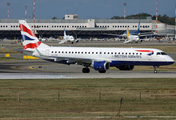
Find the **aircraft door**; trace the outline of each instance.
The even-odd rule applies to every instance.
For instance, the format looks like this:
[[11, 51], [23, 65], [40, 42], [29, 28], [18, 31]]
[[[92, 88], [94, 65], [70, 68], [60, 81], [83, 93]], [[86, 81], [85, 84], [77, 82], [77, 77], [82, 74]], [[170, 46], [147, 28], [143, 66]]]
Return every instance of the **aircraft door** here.
[[[152, 55], [147, 55], [148, 60], [151, 60], [152, 59]], [[148, 54], [149, 54], [149, 53], [148, 52]]]
[[50, 50], [48, 48], [45, 52], [46, 57], [47, 56], [50, 56]]

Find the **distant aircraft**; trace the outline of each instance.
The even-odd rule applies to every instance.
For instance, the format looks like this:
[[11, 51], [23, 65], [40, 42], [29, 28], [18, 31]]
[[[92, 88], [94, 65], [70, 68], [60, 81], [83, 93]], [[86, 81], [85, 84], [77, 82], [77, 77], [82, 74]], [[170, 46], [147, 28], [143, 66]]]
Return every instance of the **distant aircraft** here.
[[135, 65], [139, 65], [152, 66], [154, 67], [154, 73], [157, 73], [156, 67], [159, 66], [165, 65], [169, 65], [174, 63], [174, 60], [168, 55], [161, 50], [157, 49], [143, 48], [115, 48], [87, 47], [51, 47], [39, 41], [28, 25], [25, 20], [19, 20], [20, 29], [22, 37], [23, 49], [22, 53], [33, 56], [53, 62], [61, 63], [66, 64], [73, 64], [85, 66], [82, 70], [83, 73], [89, 73], [90, 71], [89, 67], [93, 68], [95, 70], [100, 72], [98, 73], [104, 73], [111, 67], [115, 67], [119, 69], [120, 70], [131, 70], [133, 69]]
[[127, 33], [127, 31], [126, 31], [122, 34], [121, 35], [113, 34], [105, 34], [108, 35], [112, 35], [120, 37], [127, 37], [127, 40], [123, 43], [131, 43], [135, 41], [135, 43], [138, 43], [139, 41], [142, 42], [142, 39], [140, 39], [141, 36], [145, 37], [143, 36], [150, 36], [155, 34], [153, 32], [149, 32], [141, 33], [140, 30], [140, 21], [139, 19], [138, 30], [136, 31], [129, 31], [130, 37], [129, 36], [130, 40], [128, 40]]
[[127, 41], [126, 39], [124, 43], [127, 43], [125, 44], [134, 42], [138, 43], [140, 40], [140, 39], [138, 35], [132, 35], [129, 33], [128, 26], [127, 29]]
[[70, 43], [74, 44], [72, 43], [77, 43], [79, 41], [77, 40], [72, 36], [66, 35], [66, 32], [64, 27], [64, 32], [63, 41], [62, 39], [60, 43], [59, 41], [59, 44], [71, 42]]
[[[140, 21], [139, 19], [138, 30], [136, 31], [129, 31], [129, 34], [134, 35], [140, 35]], [[125, 31], [123, 35], [124, 36], [128, 35], [127, 34], [127, 31]]]

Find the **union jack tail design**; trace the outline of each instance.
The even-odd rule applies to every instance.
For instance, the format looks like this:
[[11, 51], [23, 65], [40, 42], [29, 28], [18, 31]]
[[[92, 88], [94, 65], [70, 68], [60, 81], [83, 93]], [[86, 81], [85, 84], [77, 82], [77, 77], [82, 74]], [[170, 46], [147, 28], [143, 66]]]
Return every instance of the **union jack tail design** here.
[[23, 49], [24, 50], [28, 50], [33, 51], [36, 49], [34, 48], [43, 47], [50, 47], [40, 42], [29, 26], [26, 22], [25, 20], [19, 20], [20, 29], [22, 37]]

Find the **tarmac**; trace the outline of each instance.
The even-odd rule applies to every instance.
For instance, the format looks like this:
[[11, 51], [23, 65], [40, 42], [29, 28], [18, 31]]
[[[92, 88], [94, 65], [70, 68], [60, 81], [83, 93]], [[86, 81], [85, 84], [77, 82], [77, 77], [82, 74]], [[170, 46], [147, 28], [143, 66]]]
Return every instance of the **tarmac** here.
[[94, 78], [101, 78], [99, 79], [106, 78], [176, 78], [176, 71], [158, 71], [158, 73], [153, 73], [153, 71], [122, 71], [111, 69], [109, 70], [105, 73], [98, 73], [100, 72], [93, 70], [95, 69], [90, 69], [90, 73], [82, 73], [82, 70], [83, 66], [77, 65], [70, 65], [70, 66], [62, 64], [54, 63], [42, 60], [16, 60], [14, 61], [0, 61], [0, 74], [1, 78], [0, 79], [72, 79], [79, 78], [83, 79]]

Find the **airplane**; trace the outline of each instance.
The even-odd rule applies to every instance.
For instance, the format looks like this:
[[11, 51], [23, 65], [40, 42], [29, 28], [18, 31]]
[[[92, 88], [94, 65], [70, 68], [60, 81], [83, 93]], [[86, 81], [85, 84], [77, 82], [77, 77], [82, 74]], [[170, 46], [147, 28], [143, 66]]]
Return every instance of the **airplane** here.
[[[149, 32], [141, 33], [140, 30], [140, 19], [139, 21], [138, 27], [137, 31], [129, 31], [129, 34], [133, 35], [144, 36], [151, 35], [152, 34], [153, 36], [154, 32]], [[127, 36], [127, 31], [126, 31], [121, 35], [119, 36]]]
[[[140, 35], [141, 36], [150, 36], [155, 34], [153, 32], [149, 32], [141, 33], [140, 30], [140, 21], [139, 19], [138, 30], [136, 31], [130, 31], [128, 30], [124, 32], [124, 33], [120, 35], [114, 34], [104, 34], [107, 35], [112, 35], [120, 37], [127, 37], [127, 41], [126, 39], [124, 43], [133, 43], [131, 42], [135, 41], [135, 43], [138, 43], [139, 41], [142, 42], [142, 39], [138, 39]], [[129, 38], [132, 39], [133, 37], [134, 40], [128, 40], [127, 33], [128, 32], [129, 33], [131, 37]], [[128, 29], [128, 26], [127, 27]]]
[[124, 43], [128, 44], [126, 43], [132, 43], [133, 41], [137, 43], [141, 40], [140, 39], [138, 35], [132, 35], [129, 33], [128, 26], [127, 29], [127, 41], [126, 39]]
[[79, 41], [77, 40], [72, 36], [66, 35], [66, 32], [64, 27], [64, 32], [63, 41], [62, 39], [60, 43], [59, 41], [59, 44], [71, 42], [73, 45], [73, 43], [77, 43]]
[[[136, 31], [129, 31], [129, 34], [134, 35], [140, 35], [141, 34], [140, 31], [140, 21], [139, 19], [138, 30]], [[128, 35], [127, 34], [127, 31], [125, 31], [123, 35], [124, 36]]]
[[69, 65], [72, 64], [85, 66], [82, 70], [83, 73], [89, 73], [90, 71], [89, 67], [93, 68], [95, 70], [100, 72], [98, 73], [105, 73], [111, 67], [115, 67], [119, 69], [120, 70], [131, 70], [133, 69], [135, 65], [152, 66], [154, 67], [154, 73], [157, 73], [156, 67], [164, 65], [169, 65], [174, 63], [174, 61], [171, 57], [161, 50], [157, 49], [147, 48], [111, 48], [97, 47], [99, 48], [93, 47], [55, 47], [51, 46], [51, 47], [45, 44], [38, 40], [38, 39], [33, 32], [26, 22], [25, 20], [19, 20], [20, 30], [21, 31], [23, 48], [22, 52], [25, 54], [40, 58], [46, 60], [53, 62], [61, 63]]

